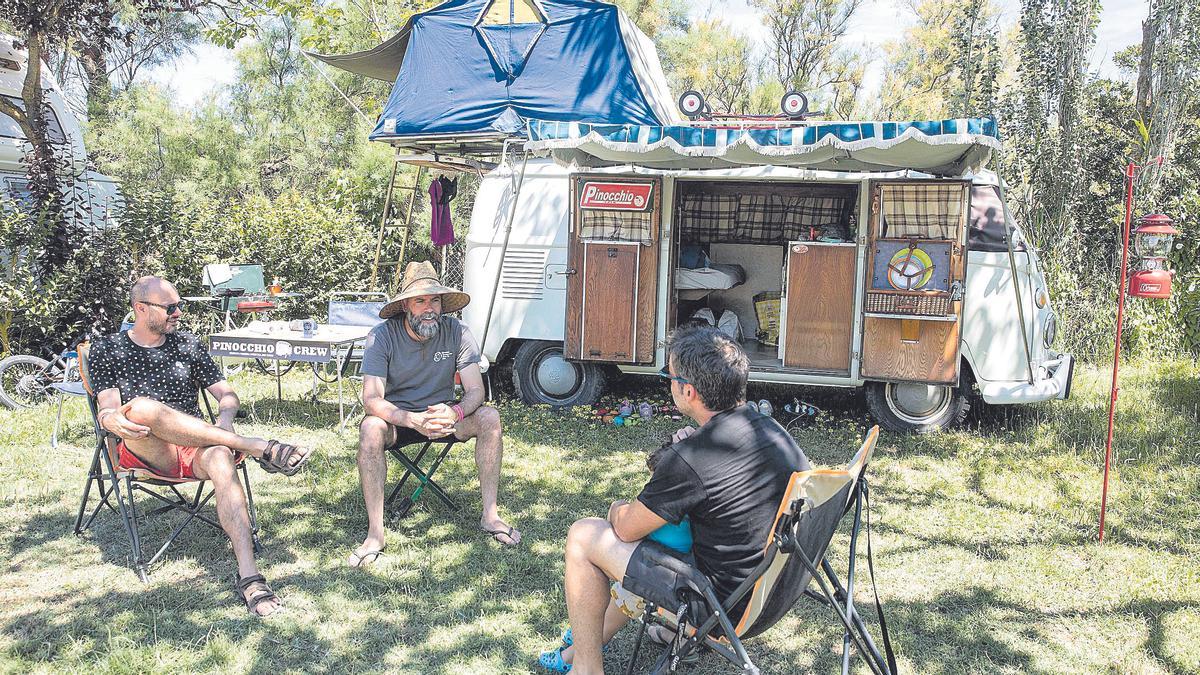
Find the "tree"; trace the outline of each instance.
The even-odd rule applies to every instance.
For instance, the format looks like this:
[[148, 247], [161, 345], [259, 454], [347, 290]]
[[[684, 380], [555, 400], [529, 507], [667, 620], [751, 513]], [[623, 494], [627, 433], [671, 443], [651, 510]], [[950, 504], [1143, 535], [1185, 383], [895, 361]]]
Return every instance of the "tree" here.
[[865, 60], [862, 54], [844, 46], [842, 42], [848, 31], [850, 19], [864, 0], [751, 0], [751, 4], [762, 12], [771, 38], [771, 59], [779, 82], [784, 89], [793, 89], [806, 93], [818, 107], [829, 106], [836, 117], [849, 118], [855, 111], [865, 71]]
[[82, 60], [97, 78], [107, 76], [100, 57], [110, 45], [125, 37], [128, 33], [113, 21], [118, 9], [132, 16], [139, 16], [143, 24], [154, 25], [165, 13], [185, 7], [165, 4], [166, 0], [121, 0], [119, 5], [113, 0], [0, 0], [0, 16], [6, 17], [27, 53], [26, 73], [22, 89], [22, 106], [0, 97], [0, 111], [15, 120], [21, 128], [29, 145], [27, 156], [29, 188], [35, 202], [34, 217], [45, 225], [46, 239], [34, 248], [40, 269], [44, 272], [61, 267], [68, 259], [79, 233], [67, 211], [72, 195], [60, 179], [63, 168], [72, 158], [59, 156], [59, 149], [71, 146], [55, 144], [50, 136], [42, 78], [43, 60], [53, 49], [65, 49], [73, 45], [82, 47]]
[[663, 48], [664, 65], [672, 91], [699, 90], [715, 110], [739, 113], [750, 113], [752, 93], [756, 84], [754, 74], [754, 59], [747, 39], [735, 33], [719, 18], [705, 18], [696, 22], [681, 36], [665, 41]]
[[905, 32], [902, 39], [885, 45], [886, 65], [878, 115], [887, 118], [907, 119], [980, 116], [994, 113], [998, 97], [998, 84], [1002, 58], [999, 43], [998, 12], [989, 0], [969, 0], [962, 2], [947, 0], [923, 0], [910, 6], [915, 21]]

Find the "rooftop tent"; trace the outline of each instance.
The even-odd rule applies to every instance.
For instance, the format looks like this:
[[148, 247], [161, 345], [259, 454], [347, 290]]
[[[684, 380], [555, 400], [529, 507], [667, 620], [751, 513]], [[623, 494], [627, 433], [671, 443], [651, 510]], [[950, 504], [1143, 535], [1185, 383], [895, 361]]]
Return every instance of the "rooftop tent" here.
[[564, 121], [568, 120], [608, 124], [662, 125], [678, 122], [658, 57], [651, 42], [617, 6], [590, 0], [452, 0], [412, 16], [399, 33], [372, 50], [346, 55], [312, 55], [345, 71], [396, 82], [370, 139], [403, 144], [406, 138], [452, 135], [524, 135], [528, 120]]
[[561, 164], [594, 167], [629, 164], [661, 169], [714, 169], [748, 165], [769, 165], [840, 171], [890, 171], [910, 169], [943, 175], [956, 175], [983, 166], [1000, 143], [994, 118], [972, 118], [907, 122], [806, 122], [797, 124], [739, 127], [732, 125], [596, 125], [587, 123], [530, 121], [526, 149], [541, 155], [549, 155]]

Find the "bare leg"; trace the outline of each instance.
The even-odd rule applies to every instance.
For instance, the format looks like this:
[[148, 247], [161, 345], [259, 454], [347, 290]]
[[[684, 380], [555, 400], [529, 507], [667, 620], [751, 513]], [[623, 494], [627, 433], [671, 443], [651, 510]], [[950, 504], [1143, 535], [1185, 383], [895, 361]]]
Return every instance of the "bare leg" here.
[[387, 474], [387, 462], [384, 449], [395, 440], [395, 429], [384, 420], [378, 417], [367, 415], [360, 426], [360, 442], [357, 457], [357, 463], [368, 519], [368, 531], [366, 539], [354, 552], [348, 561], [352, 565], [357, 566], [356, 559], [361, 561], [363, 556], [372, 551], [379, 551], [383, 549], [385, 541], [384, 514], [384, 493]]
[[[213, 446], [199, 450], [194, 465], [196, 477], [211, 482], [215, 495], [219, 521], [231, 542], [238, 565], [239, 579], [260, 574], [254, 558], [252, 533], [245, 495], [241, 482], [237, 478], [233, 452], [227, 446]], [[278, 600], [265, 600], [255, 607], [257, 615], [264, 616], [271, 614], [282, 606]]]
[[[497, 501], [498, 487], [502, 463], [503, 445], [500, 415], [494, 407], [482, 406], [457, 424], [455, 430], [455, 436], [461, 440], [475, 438], [475, 457], [480, 485], [482, 503], [481, 526], [490, 531], [507, 531], [511, 526], [499, 517]], [[521, 541], [521, 533], [514, 528], [511, 535], [499, 534], [505, 539], [497, 539], [503, 543], [514, 545]]]
[[595, 518], [577, 520], [572, 526], [568, 535], [565, 554], [565, 590], [568, 614], [574, 637], [573, 672], [588, 675], [592, 673], [603, 673], [602, 647], [607, 609], [610, 604], [609, 581], [622, 579], [629, 560], [638, 544], [621, 541], [606, 520]]
[[[122, 414], [130, 420], [150, 428], [150, 435], [145, 438], [126, 441], [126, 445], [136, 454], [153, 467], [160, 468], [171, 465], [175, 458], [166, 444], [190, 447], [224, 446], [260, 458], [268, 443], [265, 439], [254, 437], [245, 437], [205, 422], [200, 419], [173, 409], [163, 403], [143, 397], [133, 399], [121, 407]], [[289, 460], [294, 464], [302, 460], [310, 451], [302, 448]]]
[[[631, 620], [617, 606], [614, 601], [610, 600], [604, 615], [602, 637], [602, 645], [606, 644]], [[562, 658], [564, 662], [569, 664], [573, 663], [575, 649], [574, 644], [562, 650]]]

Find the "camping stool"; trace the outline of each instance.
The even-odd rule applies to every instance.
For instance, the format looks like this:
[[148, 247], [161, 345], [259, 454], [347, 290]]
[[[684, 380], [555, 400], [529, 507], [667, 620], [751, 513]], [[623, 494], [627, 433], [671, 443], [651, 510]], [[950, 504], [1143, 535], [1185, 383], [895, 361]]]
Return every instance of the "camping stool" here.
[[[450, 509], [458, 510], [457, 506], [441, 486], [433, 480], [433, 476], [458, 440], [452, 435], [442, 439], [431, 439], [424, 441], [415, 458], [411, 458], [404, 452], [404, 448], [416, 445], [422, 441], [400, 441], [388, 447], [387, 451], [397, 459], [407, 470], [385, 500], [385, 507], [390, 508], [409, 478], [415, 476], [419, 483], [411, 496], [404, 497], [395, 508], [397, 517], [402, 518], [407, 515], [426, 488]], [[429, 466], [428, 471], [423, 471], [419, 465], [434, 445], [439, 443], [443, 446]]]

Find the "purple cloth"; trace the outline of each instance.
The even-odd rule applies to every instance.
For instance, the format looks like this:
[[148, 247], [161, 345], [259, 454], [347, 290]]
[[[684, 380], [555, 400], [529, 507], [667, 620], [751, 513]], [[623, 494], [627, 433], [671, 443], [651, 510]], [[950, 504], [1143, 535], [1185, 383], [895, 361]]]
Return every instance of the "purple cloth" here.
[[453, 226], [451, 222], [451, 212], [448, 200], [443, 204], [443, 188], [440, 180], [433, 180], [429, 187], [429, 191], [431, 202], [431, 241], [436, 246], [452, 245], [455, 239]]

